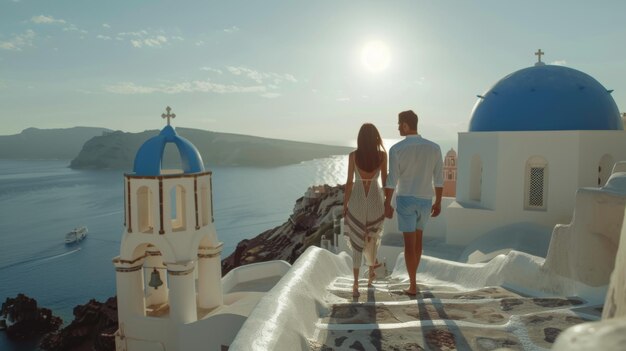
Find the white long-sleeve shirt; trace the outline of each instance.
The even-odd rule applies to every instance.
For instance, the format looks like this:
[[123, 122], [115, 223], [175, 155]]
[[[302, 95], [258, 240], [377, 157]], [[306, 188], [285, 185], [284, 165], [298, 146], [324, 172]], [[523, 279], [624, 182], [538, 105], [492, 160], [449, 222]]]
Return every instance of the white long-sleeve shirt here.
[[396, 195], [401, 196], [413, 196], [419, 198], [432, 199], [434, 192], [433, 187], [443, 187], [443, 164], [441, 151], [439, 145], [418, 135], [407, 135], [405, 139], [392, 146], [389, 152], [389, 170], [385, 188], [396, 189]]

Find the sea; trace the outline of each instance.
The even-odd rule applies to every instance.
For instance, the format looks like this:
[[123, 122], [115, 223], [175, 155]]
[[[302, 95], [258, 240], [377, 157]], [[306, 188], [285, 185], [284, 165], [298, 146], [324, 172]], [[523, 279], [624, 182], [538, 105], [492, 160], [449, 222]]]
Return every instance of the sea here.
[[[92, 299], [103, 301], [115, 294], [115, 276], [112, 258], [118, 255], [123, 229], [123, 172], [111, 170], [76, 170], [68, 168], [69, 160], [0, 160], [0, 303], [21, 293], [37, 300], [39, 307], [49, 308], [68, 325], [73, 319], [73, 308]], [[296, 200], [302, 196], [309, 186], [325, 184], [333, 185], [345, 183], [347, 172], [347, 155], [313, 160], [286, 166], [270, 168], [235, 167], [208, 167], [213, 173], [213, 197], [215, 224], [219, 239], [224, 243], [223, 258], [231, 254], [239, 241], [253, 237], [288, 220]], [[0, 331], [0, 351], [37, 350], [37, 341], [16, 343], [8, 341], [5, 332]], [[88, 237], [79, 243], [71, 245], [64, 244], [65, 234], [81, 224], [88, 228]]]

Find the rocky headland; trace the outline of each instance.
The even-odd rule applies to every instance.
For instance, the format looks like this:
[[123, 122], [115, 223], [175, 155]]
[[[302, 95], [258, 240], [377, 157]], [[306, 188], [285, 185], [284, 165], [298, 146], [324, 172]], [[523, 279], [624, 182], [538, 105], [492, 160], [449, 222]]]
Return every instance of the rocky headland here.
[[40, 347], [45, 350], [55, 351], [70, 350], [94, 350], [98, 351], [115, 350], [115, 339], [114, 334], [118, 327], [117, 302], [116, 297], [112, 297], [103, 303], [91, 299], [86, 305], [79, 305], [74, 308], [74, 320], [67, 326], [58, 332], [48, 333], [41, 342]]
[[72, 127], [74, 128], [52, 129], [46, 129], [30, 128], [24, 129], [21, 133], [13, 135], [0, 135], [0, 159], [17, 159], [34, 160], [55, 159], [68, 160], [74, 158], [83, 146], [83, 144], [92, 138], [111, 131], [110, 129], [91, 127]]
[[297, 200], [292, 214], [282, 225], [266, 231], [251, 239], [247, 239], [239, 242], [234, 253], [222, 260], [222, 275], [226, 274], [232, 269], [245, 264], [274, 260], [284, 260], [292, 264], [310, 245], [319, 245], [323, 235], [332, 242], [334, 238], [333, 231], [334, 224], [333, 220], [336, 215], [340, 214], [343, 206], [344, 185], [330, 186], [324, 185], [309, 187], [305, 195]]
[[[237, 166], [272, 167], [297, 163], [308, 160], [327, 157], [333, 155], [347, 154], [352, 148], [266, 138], [238, 134], [222, 133], [196, 129], [177, 127], [176, 132], [182, 137], [186, 138], [196, 146], [202, 157], [205, 166]], [[150, 130], [139, 133], [130, 133], [119, 131], [104, 134], [93, 138], [86, 142], [78, 154], [71, 162], [70, 167], [77, 169], [119, 169], [128, 171], [132, 170], [135, 155], [140, 146], [147, 140], [159, 134], [159, 130]], [[166, 147], [163, 162], [166, 167], [180, 168], [180, 157], [175, 148]]]
[[50, 309], [38, 307], [36, 300], [23, 294], [19, 294], [14, 298], [7, 298], [0, 308], [0, 316], [5, 323], [7, 336], [13, 340], [31, 340], [36, 339], [47, 333], [56, 331], [61, 326], [62, 322], [61, 318], [54, 316]]
[[[132, 170], [135, 155], [140, 146], [148, 139], [159, 134], [159, 130], [148, 130], [137, 133], [126, 132], [94, 127], [75, 127], [71, 128], [49, 129], [28, 128], [16, 135], [0, 135], [0, 159], [39, 160], [55, 159], [62, 160], [72, 160], [69, 167], [77, 169], [114, 169], [128, 171]], [[273, 167], [297, 163], [304, 161], [349, 153], [353, 149], [346, 147], [266, 138], [253, 136], [209, 131], [197, 129], [177, 127], [177, 133], [190, 141], [198, 148], [206, 167], [223, 166]], [[179, 168], [180, 158], [174, 147], [166, 147], [163, 162], [167, 168]]]

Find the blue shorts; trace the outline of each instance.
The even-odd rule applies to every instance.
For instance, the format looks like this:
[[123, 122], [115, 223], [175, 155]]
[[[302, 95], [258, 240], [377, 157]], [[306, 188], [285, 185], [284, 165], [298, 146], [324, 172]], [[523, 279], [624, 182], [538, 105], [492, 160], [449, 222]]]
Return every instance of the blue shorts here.
[[432, 207], [432, 199], [417, 198], [412, 196], [396, 196], [396, 210], [398, 217], [398, 229], [403, 232], [414, 232], [417, 230], [423, 230], [428, 220], [429, 220]]

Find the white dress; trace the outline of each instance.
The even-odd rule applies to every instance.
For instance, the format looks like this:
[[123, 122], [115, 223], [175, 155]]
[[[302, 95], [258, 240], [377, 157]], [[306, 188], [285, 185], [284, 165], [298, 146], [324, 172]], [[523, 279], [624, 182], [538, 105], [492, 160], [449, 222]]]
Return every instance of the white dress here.
[[[369, 179], [362, 179], [358, 168], [355, 164], [355, 180], [349, 200], [348, 204], [346, 217], [344, 220], [344, 232], [347, 236], [348, 246], [353, 250], [353, 268], [359, 268], [361, 265], [361, 256], [365, 256], [367, 265], [371, 266], [375, 264], [377, 251], [382, 234], [384, 218], [384, 199], [383, 192], [379, 184], [380, 168], [375, 174], [373, 178]], [[368, 189], [366, 193], [366, 186]]]

